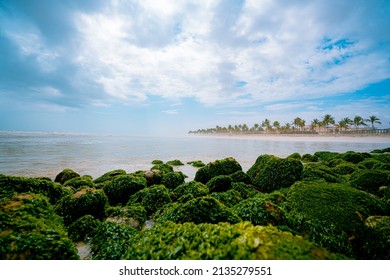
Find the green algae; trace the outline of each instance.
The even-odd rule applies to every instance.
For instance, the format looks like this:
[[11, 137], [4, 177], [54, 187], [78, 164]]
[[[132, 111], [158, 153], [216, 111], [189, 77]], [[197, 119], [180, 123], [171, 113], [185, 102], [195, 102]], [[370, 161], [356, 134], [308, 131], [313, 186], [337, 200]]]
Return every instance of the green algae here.
[[249, 260], [304, 259], [344, 259], [344, 256], [333, 254], [302, 238], [294, 235], [288, 232], [283, 232], [272, 226], [254, 226], [248, 222], [238, 223], [233, 225], [228, 223], [208, 224], [198, 224], [190, 223], [178, 224], [170, 222], [158, 224], [151, 229], [144, 232], [141, 238], [131, 243], [121, 258], [123, 259], [148, 260]]

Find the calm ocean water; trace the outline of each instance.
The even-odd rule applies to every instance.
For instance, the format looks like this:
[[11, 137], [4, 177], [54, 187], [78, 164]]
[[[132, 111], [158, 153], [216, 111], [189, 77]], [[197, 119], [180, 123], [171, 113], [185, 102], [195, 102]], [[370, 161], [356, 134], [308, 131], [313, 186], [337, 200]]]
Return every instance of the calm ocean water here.
[[[178, 159], [184, 163], [195, 160], [201, 160], [206, 163], [228, 157], [234, 157], [242, 166], [245, 171], [250, 168], [260, 154], [270, 154], [282, 157], [287, 156], [294, 152], [311, 154], [317, 151], [331, 151], [344, 152], [349, 150], [365, 152], [390, 146], [390, 138], [347, 138], [275, 137], [252, 138], [218, 137], [186, 136], [173, 138], [167, 137], [143, 137], [85, 134], [48, 133], [6, 132], [2, 131], [0, 135], [0, 174], [34, 177], [39, 176], [46, 176], [53, 179], [63, 168], [70, 168], [82, 175], [90, 175], [94, 178], [114, 169], [123, 169], [130, 173], [139, 170], [149, 170], [152, 166], [151, 162], [155, 159], [167, 160]], [[197, 169], [187, 164], [178, 168], [192, 180]]]

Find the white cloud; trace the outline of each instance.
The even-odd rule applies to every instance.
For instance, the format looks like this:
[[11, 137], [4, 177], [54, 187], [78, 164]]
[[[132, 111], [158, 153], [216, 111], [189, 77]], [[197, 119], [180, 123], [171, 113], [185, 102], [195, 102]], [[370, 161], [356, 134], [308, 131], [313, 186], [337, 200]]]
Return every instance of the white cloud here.
[[170, 109], [172, 110], [163, 110], [162, 112], [169, 115], [174, 115], [179, 113], [178, 110], [174, 110]]
[[[202, 2], [194, 1], [139, 1], [127, 6], [125, 1], [116, 1], [115, 5], [110, 6], [100, 13], [88, 14], [77, 13], [77, 24], [80, 35], [80, 50], [76, 56], [82, 72], [88, 72], [90, 80], [99, 83], [108, 95], [127, 103], [143, 103], [151, 95], [174, 99], [189, 97], [195, 98], [205, 105], [221, 104], [239, 106], [251, 105], [255, 103], [324, 97], [357, 90], [390, 77], [390, 64], [387, 52], [376, 48], [377, 32], [370, 36], [365, 15], [375, 16], [375, 4], [359, 1], [323, 1], [306, 3], [302, 1], [246, 1], [243, 7], [229, 10], [217, 1]], [[374, 20], [371, 30], [386, 29], [382, 21]], [[336, 44], [342, 39], [352, 43], [341, 47]], [[245, 87], [235, 87], [238, 81], [246, 81]]]

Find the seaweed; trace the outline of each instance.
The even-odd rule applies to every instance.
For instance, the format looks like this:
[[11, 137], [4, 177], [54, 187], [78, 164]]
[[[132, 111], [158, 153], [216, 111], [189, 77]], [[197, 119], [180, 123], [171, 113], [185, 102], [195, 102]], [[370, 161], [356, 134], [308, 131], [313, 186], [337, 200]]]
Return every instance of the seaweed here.
[[62, 198], [56, 205], [55, 210], [59, 215], [63, 217], [66, 225], [68, 225], [72, 223], [81, 217], [87, 215], [91, 215], [98, 219], [102, 219], [105, 215], [105, 209], [107, 205], [108, 201], [107, 197], [103, 191], [86, 187], [73, 194], [68, 195]]
[[322, 181], [302, 181], [294, 184], [286, 193], [286, 202], [283, 203], [287, 213], [288, 226], [296, 231], [308, 236], [310, 240], [333, 252], [341, 253], [350, 257], [361, 258], [359, 254], [359, 249], [364, 238], [364, 221], [369, 216], [387, 214], [386, 204], [378, 198], [349, 186], [342, 184], [329, 183]]
[[[53, 205], [63, 196], [64, 192], [62, 186], [57, 183], [48, 180], [42, 179], [28, 178], [24, 177], [8, 176], [0, 174], [0, 197], [10, 196], [12, 196], [14, 192], [19, 193], [23, 193], [28, 192], [32, 193], [41, 194], [47, 196]], [[0, 198], [0, 202], [2, 199]]]
[[137, 176], [133, 174], [128, 174], [124, 175], [120, 175], [116, 176], [113, 180], [109, 181], [103, 188], [104, 191], [107, 196], [110, 206], [121, 205], [126, 205], [130, 197], [137, 192], [143, 188], [147, 187], [147, 180], [142, 176]]
[[233, 225], [228, 223], [208, 224], [198, 224], [190, 223], [178, 224], [171, 222], [165, 222], [167, 223], [157, 224], [152, 228], [144, 232], [141, 238], [131, 243], [124, 253], [121, 257], [123, 259], [146, 260], [265, 260], [275, 260], [279, 259], [286, 260], [323, 259], [346, 259], [341, 255], [334, 254], [298, 236], [295, 236], [289, 232], [280, 231], [276, 227], [270, 226], [255, 226], [248, 222], [237, 223]]
[[80, 175], [74, 171], [68, 168], [66, 168], [58, 174], [55, 178], [54, 182], [57, 182], [61, 184], [64, 184], [66, 181], [76, 177], [79, 177]]
[[0, 259], [17, 260], [27, 259], [32, 260], [57, 260], [78, 259], [77, 251], [72, 242], [68, 237], [66, 229], [64, 226], [62, 218], [55, 213], [53, 207], [49, 202], [48, 198], [40, 194], [28, 193], [20, 193], [8, 199], [4, 200], [0, 203]]
[[163, 185], [153, 185], [153, 186], [143, 189], [131, 196], [129, 200], [128, 205], [132, 205], [138, 203], [144, 207], [148, 215], [152, 214], [161, 208], [165, 205], [171, 203], [172, 201], [168, 192], [168, 189]]
[[207, 165], [201, 168], [196, 172], [194, 180], [205, 184], [212, 178], [216, 176], [223, 175], [229, 175], [234, 173], [238, 171], [242, 171], [242, 167], [241, 166], [234, 158], [230, 157], [231, 158], [226, 158], [221, 160], [217, 160], [213, 162], [208, 163]]
[[256, 188], [263, 192], [269, 193], [277, 189], [286, 188], [290, 186], [296, 181], [300, 179], [303, 167], [302, 163], [300, 161], [293, 159], [285, 159], [279, 158], [275, 156], [265, 155], [260, 155], [257, 159], [254, 165], [249, 169], [247, 173], [251, 179]]
[[122, 258], [122, 256], [126, 251], [133, 241], [135, 241], [138, 235], [138, 231], [131, 227], [122, 224], [106, 221], [99, 224], [99, 225], [95, 231], [90, 243], [91, 243], [92, 257], [95, 260], [117, 260]]
[[227, 207], [215, 198], [205, 196], [207, 197], [198, 197], [188, 201], [184, 203], [177, 203], [173, 204], [162, 213], [158, 221], [159, 222], [168, 221], [172, 221], [178, 223], [193, 222], [197, 224], [204, 223], [214, 223], [223, 222], [236, 223], [242, 220]]

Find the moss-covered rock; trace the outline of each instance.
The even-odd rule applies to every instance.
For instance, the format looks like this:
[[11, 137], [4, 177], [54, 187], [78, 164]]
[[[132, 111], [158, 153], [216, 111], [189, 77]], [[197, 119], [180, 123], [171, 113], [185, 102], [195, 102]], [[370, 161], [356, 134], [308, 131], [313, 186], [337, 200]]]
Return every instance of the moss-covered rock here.
[[166, 164], [174, 166], [181, 166], [185, 164], [180, 161], [181, 160], [176, 159], [175, 160], [171, 160], [166, 163]]
[[356, 164], [364, 160], [365, 160], [365, 158], [361, 153], [357, 153], [352, 151], [348, 151], [348, 152], [342, 154], [341, 157], [343, 159], [348, 162], [350, 162]]
[[284, 223], [284, 210], [271, 200], [273, 200], [271, 196], [262, 194], [261, 193], [253, 197], [242, 201], [233, 207], [233, 211], [244, 221], [249, 221], [255, 225], [280, 225]]
[[390, 182], [390, 172], [386, 171], [376, 170], [358, 170], [351, 174], [350, 181], [349, 180], [350, 185], [358, 189], [377, 195], [379, 195], [379, 188], [382, 186], [388, 186]]
[[104, 216], [107, 203], [108, 202], [107, 197], [102, 190], [98, 190], [91, 188], [86, 187], [80, 190], [73, 194], [63, 197], [56, 205], [55, 209], [58, 214], [63, 217], [66, 225], [68, 225], [72, 223], [81, 217], [87, 215], [91, 215], [98, 219], [102, 219]]
[[193, 165], [191, 166], [198, 168], [203, 167], [207, 164], [204, 164], [201, 160], [197, 160], [195, 161], [191, 161], [186, 163], [191, 165]]
[[241, 166], [235, 159], [230, 157], [231, 158], [226, 158], [221, 160], [217, 160], [213, 162], [208, 163], [207, 165], [201, 168], [196, 172], [194, 180], [205, 184], [212, 178], [216, 176], [223, 175], [229, 175], [234, 173], [238, 171], [242, 171], [242, 167]]
[[331, 171], [335, 172], [337, 174], [342, 175], [346, 175], [351, 174], [357, 170], [358, 170], [358, 168], [355, 164], [349, 163], [343, 163], [331, 168]]
[[166, 209], [161, 215], [158, 222], [168, 221], [172, 221], [178, 223], [193, 222], [197, 224], [202, 223], [216, 223], [223, 222], [236, 223], [241, 221], [241, 219], [222, 203], [216, 199], [211, 197], [199, 197], [188, 201], [184, 203], [174, 203], [171, 207]]
[[157, 184], [161, 184], [162, 179], [163, 175], [160, 170], [150, 170], [148, 171], [144, 171], [142, 172], [142, 176], [144, 176], [147, 181], [147, 186], [151, 186]]
[[13, 196], [13, 192], [20, 193], [24, 193], [28, 192], [32, 193], [41, 194], [49, 198], [50, 203], [54, 204], [60, 199], [63, 194], [63, 190], [62, 186], [58, 184], [51, 181], [39, 179], [12, 176], [8, 176], [0, 174], [0, 203], [2, 198], [8, 196]]
[[390, 216], [369, 216], [365, 222], [365, 226], [366, 226], [368, 230], [366, 235], [364, 247], [365, 259], [388, 260], [390, 259]]
[[212, 178], [206, 183], [206, 185], [209, 189], [210, 193], [215, 192], [224, 192], [230, 189], [231, 187], [232, 180], [230, 176], [224, 175], [220, 175]]
[[97, 228], [100, 223], [100, 221], [91, 215], [86, 215], [81, 217], [71, 224], [68, 228], [68, 233], [69, 237], [73, 242], [84, 241], [88, 241], [94, 234], [95, 229]]
[[70, 186], [76, 190], [78, 190], [84, 187], [88, 187], [93, 188], [95, 187], [95, 185], [93, 181], [91, 176], [86, 175], [81, 177], [77, 177], [67, 180], [64, 184], [64, 186]]
[[54, 181], [60, 183], [60, 184], [64, 184], [66, 181], [76, 177], [77, 177], [81, 176], [76, 172], [68, 168], [67, 168], [62, 171], [56, 176]]
[[249, 198], [254, 196], [259, 193], [259, 192], [250, 185], [246, 184], [242, 182], [233, 182], [232, 184], [232, 188], [230, 189], [238, 191], [243, 199]]
[[390, 164], [386, 163], [385, 163], [374, 158], [368, 158], [358, 164], [357, 167], [361, 169], [369, 169], [386, 170], [390, 170]]
[[121, 205], [126, 205], [130, 197], [137, 192], [143, 188], [147, 187], [147, 180], [142, 176], [136, 176], [132, 174], [125, 175], [121, 175], [117, 176], [112, 180], [107, 183], [103, 188], [104, 191], [108, 198], [110, 206]]
[[170, 173], [165, 173], [162, 177], [161, 184], [163, 184], [166, 188], [171, 189], [173, 189], [180, 185], [184, 183], [185, 179], [185, 175], [181, 172], [168, 172]]
[[253, 260], [258, 259], [266, 260], [329, 259], [339, 259], [343, 257], [331, 253], [298, 236], [295, 236], [288, 232], [283, 232], [272, 226], [254, 226], [248, 222], [245, 222], [232, 225], [227, 223], [211, 224], [196, 224], [192, 223], [178, 224], [169, 222], [157, 225], [145, 232], [140, 239], [130, 244], [122, 258], [127, 259], [150, 260], [213, 260], [217, 259], [234, 260]]
[[329, 161], [335, 158], [339, 158], [340, 154], [341, 153], [326, 151], [318, 151], [313, 154], [322, 161]]
[[286, 158], [291, 159], [300, 160], [298, 161], [302, 160], [302, 157], [300, 153], [296, 152], [291, 154]]
[[116, 169], [118, 170], [115, 170], [107, 172], [93, 181], [95, 182], [93, 183], [98, 184], [102, 184], [108, 181], [110, 181], [117, 176], [121, 175], [125, 175], [126, 173], [126, 171], [121, 169]]
[[212, 197], [216, 199], [222, 203], [226, 206], [230, 208], [236, 205], [241, 201], [243, 200], [243, 199], [240, 194], [237, 190], [232, 190], [232, 189], [225, 192], [214, 192], [210, 194], [210, 197]]
[[265, 155], [260, 155], [257, 159], [254, 165], [249, 169], [247, 173], [251, 179], [253, 183], [260, 191], [265, 192], [271, 192], [278, 189], [285, 188], [289, 187], [296, 181], [300, 179], [303, 167], [302, 163], [300, 161], [293, 159], [285, 159], [279, 158], [275, 156]]
[[154, 165], [151, 169], [151, 171], [158, 170], [163, 174], [167, 173], [174, 172], [173, 167], [171, 165], [167, 164], [158, 164]]
[[152, 214], [156, 211], [163, 207], [163, 206], [172, 202], [170, 195], [167, 188], [163, 185], [153, 185], [153, 186], [143, 189], [139, 191], [131, 197], [128, 203], [130, 205], [138, 203], [144, 207], [148, 215]]
[[308, 154], [304, 154], [303, 156], [302, 154], [302, 161], [305, 162], [318, 162], [319, 160], [319, 158], [315, 155]]
[[137, 240], [138, 235], [138, 231], [131, 227], [121, 224], [113, 222], [106, 221], [99, 224], [91, 241], [92, 257], [96, 260], [117, 260], [122, 259], [122, 257], [130, 245]]
[[364, 222], [366, 218], [372, 215], [382, 215], [387, 212], [385, 203], [376, 197], [346, 185], [338, 184], [333, 184], [321, 181], [302, 181], [296, 183], [290, 188], [286, 194], [286, 204], [288, 224], [291, 228], [307, 236], [310, 240], [331, 251], [341, 253], [354, 258], [360, 258], [359, 251], [362, 244], [362, 240], [364, 233]]
[[232, 182], [242, 182], [246, 184], [252, 184], [251, 178], [244, 172], [242, 171], [238, 171], [228, 176], [231, 178]]
[[205, 196], [209, 194], [209, 188], [205, 185], [202, 183], [194, 181], [189, 181], [191, 182], [184, 183], [180, 185], [171, 192], [171, 197], [173, 201], [184, 202], [191, 200], [197, 197], [200, 197]]
[[163, 164], [165, 163], [161, 160], [155, 159], [157, 160], [153, 160], [152, 163], [154, 165]]
[[383, 154], [374, 154], [373, 153], [372, 158], [387, 164], [390, 164], [390, 153], [385, 153]]
[[301, 175], [301, 179], [309, 181], [315, 181], [321, 179], [331, 183], [340, 183], [345, 181], [346, 179], [341, 175], [337, 173], [331, 168], [324, 164], [320, 163], [321, 164], [313, 163], [309, 163], [304, 165], [303, 170]]
[[137, 229], [141, 229], [145, 222], [147, 218], [147, 212], [143, 206], [138, 204], [122, 207], [119, 206], [115, 207], [109, 207], [106, 212], [107, 217], [106, 221], [114, 222], [130, 226]]
[[77, 251], [72, 242], [68, 237], [61, 217], [55, 214], [53, 207], [45, 196], [39, 194], [29, 193], [31, 194], [21, 193], [0, 202], [0, 259], [17, 260], [25, 259], [36, 260], [59, 260], [78, 259]]
[[376, 149], [370, 152], [373, 153], [379, 153], [381, 154], [386, 153], [390, 153], [390, 147], [386, 147], [388, 148], [380, 149]]

